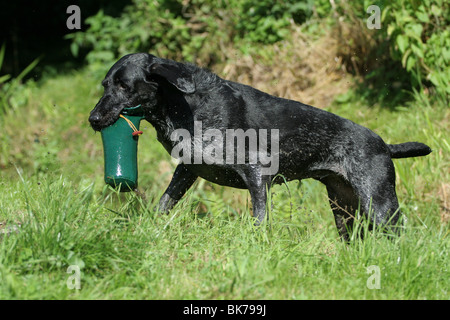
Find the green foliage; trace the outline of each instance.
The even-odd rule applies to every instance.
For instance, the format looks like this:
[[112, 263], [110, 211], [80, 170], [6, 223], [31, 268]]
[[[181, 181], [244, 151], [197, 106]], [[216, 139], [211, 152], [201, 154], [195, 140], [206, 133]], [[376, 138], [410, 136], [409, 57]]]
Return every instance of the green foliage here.
[[273, 2], [269, 0], [259, 1], [249, 0], [207, 1], [203, 0], [175, 1], [134, 0], [133, 5], [126, 7], [121, 16], [117, 18], [110, 17], [100, 11], [94, 16], [87, 18], [86, 23], [91, 27], [85, 32], [80, 32], [67, 35], [67, 39], [72, 39], [71, 49], [75, 57], [82, 48], [89, 48], [87, 59], [89, 63], [112, 61], [116, 58], [130, 52], [145, 51], [152, 51], [162, 56], [176, 58], [180, 58], [193, 61], [200, 57], [207, 64], [217, 61], [220, 57], [220, 51], [217, 45], [224, 45], [241, 42], [244, 38], [246, 42], [270, 44], [283, 39], [289, 34], [289, 28], [292, 23], [301, 23], [311, 16], [313, 11], [313, 1], [299, 2], [294, 0]]
[[[448, 84], [450, 80], [450, 7], [442, 0], [412, 1], [408, 0], [390, 1], [366, 1], [350, 3], [346, 1], [339, 2], [334, 9], [340, 17], [337, 24], [335, 20], [333, 25], [342, 41], [341, 55], [347, 67], [352, 73], [364, 76], [364, 84], [361, 89], [361, 95], [371, 96], [371, 86], [376, 90], [375, 97], [379, 103], [389, 103], [393, 105], [398, 103], [397, 99], [403, 95], [403, 90], [415, 93], [416, 100], [427, 101], [431, 97], [448, 104], [450, 92]], [[366, 19], [370, 16], [366, 11], [368, 6], [373, 4], [378, 5], [381, 10], [381, 29], [369, 30], [366, 26]], [[343, 28], [344, 22], [348, 25]]]
[[[36, 59], [31, 63], [16, 77], [11, 79], [11, 75], [6, 75], [0, 76], [0, 113], [5, 111], [9, 109], [15, 109], [19, 106], [25, 104], [29, 92], [28, 87], [22, 85], [22, 81], [26, 75], [30, 73], [38, 63], [40, 59]], [[0, 49], [0, 71], [3, 64], [6, 45], [5, 47], [4, 43]]]
[[235, 2], [240, 9], [238, 13], [239, 17], [239, 21], [236, 26], [239, 36], [251, 42], [269, 44], [285, 39], [289, 35], [290, 31], [289, 26], [293, 23], [301, 24], [307, 20], [313, 13], [313, 9], [314, 1], [310, 0], [301, 2], [295, 0], [281, 1], [261, 0], [259, 1], [249, 0]]
[[[81, 48], [89, 48], [90, 51], [87, 56], [87, 61], [91, 64], [105, 61], [110, 62], [126, 53], [152, 50], [163, 56], [170, 56], [175, 57], [173, 53], [180, 53], [185, 50], [184, 56], [189, 56], [189, 54], [202, 46], [204, 39], [201, 28], [205, 30], [204, 21], [188, 24], [189, 19], [182, 16], [183, 5], [176, 1], [157, 1], [135, 0], [132, 6], [126, 7], [120, 18], [114, 18], [106, 15], [101, 11], [96, 15], [86, 19], [86, 24], [90, 25], [89, 29], [85, 32], [69, 34], [67, 38], [73, 39], [71, 47], [73, 55], [77, 55]], [[199, 29], [194, 30], [194, 23]]]
[[[449, 279], [448, 274], [449, 250], [448, 229], [433, 222], [431, 206], [421, 205], [422, 216], [408, 207], [409, 216], [417, 223], [407, 225], [404, 234], [397, 238], [389, 239], [376, 230], [367, 234], [363, 242], [355, 237], [352, 243], [346, 244], [338, 239], [329, 208], [325, 214], [320, 206], [294, 210], [290, 218], [274, 215], [272, 226], [264, 225], [256, 230], [247, 214], [240, 217], [217, 212], [202, 216], [192, 211], [188, 202], [183, 200], [168, 216], [155, 214], [142, 198], [133, 193], [122, 195], [106, 189], [99, 191], [86, 180], [77, 185], [60, 176], [36, 181], [20, 175], [21, 178], [7, 184], [1, 180], [0, 203], [4, 204], [0, 216], [0, 299], [7, 299], [397, 299], [444, 299], [448, 297]], [[69, 266], [77, 266], [80, 270], [80, 290], [67, 287], [71, 274], [67, 272]], [[369, 286], [368, 266], [377, 266], [380, 271], [380, 288], [375, 290]], [[284, 205], [286, 201], [279, 194], [274, 206]], [[311, 205], [312, 195], [308, 195], [304, 206]]]
[[393, 59], [401, 61], [402, 65], [411, 75], [411, 79], [414, 85], [424, 86], [430, 83], [434, 86], [436, 93], [442, 97], [447, 99], [450, 94], [450, 55], [450, 7], [446, 1], [442, 0], [408, 1], [403, 0], [393, 2], [385, 8], [383, 13], [384, 21], [387, 25], [386, 32], [391, 44], [391, 55]]
[[[71, 33], [65, 37], [72, 39], [71, 52], [76, 56], [82, 51], [88, 50], [87, 60], [91, 65], [104, 68], [121, 56], [131, 52], [151, 52], [162, 57], [199, 62], [206, 67], [225, 61], [227, 48], [238, 48], [244, 54], [249, 52], [249, 48], [272, 44], [281, 40], [289, 39], [293, 26], [302, 24], [312, 17], [329, 19], [341, 39], [342, 45], [337, 55], [342, 57], [348, 71], [365, 77], [365, 85], [360, 93], [370, 98], [373, 94], [378, 102], [395, 104], [406, 97], [403, 90], [417, 93], [416, 98], [429, 99], [422, 94], [436, 94], [444, 103], [448, 102], [450, 74], [450, 55], [449, 6], [444, 6], [444, 0], [406, 1], [387, 2], [382, 0], [357, 2], [340, 1], [331, 3], [325, 0], [315, 1], [225, 0], [217, 1], [195, 0], [186, 1], [176, 0], [135, 0], [116, 18], [106, 15], [101, 11], [85, 20], [89, 27], [86, 32]], [[367, 7], [374, 4], [382, 9], [382, 29], [369, 31], [365, 24], [368, 17]], [[342, 27], [343, 22], [352, 26], [350, 31]], [[376, 92], [371, 92], [370, 87], [376, 88]]]

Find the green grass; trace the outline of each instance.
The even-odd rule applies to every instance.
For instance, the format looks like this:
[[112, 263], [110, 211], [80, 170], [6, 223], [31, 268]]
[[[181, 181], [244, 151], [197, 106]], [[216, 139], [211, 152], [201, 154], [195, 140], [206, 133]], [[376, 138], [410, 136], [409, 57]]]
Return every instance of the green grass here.
[[[448, 299], [450, 286], [448, 213], [443, 206], [449, 203], [444, 187], [449, 184], [449, 110], [444, 106], [425, 107], [417, 104], [391, 110], [376, 107], [368, 108], [357, 102], [333, 105], [330, 110], [371, 128], [388, 142], [421, 141], [430, 145], [434, 152], [427, 157], [396, 160], [397, 190], [402, 210], [408, 219], [404, 232], [399, 238], [389, 239], [376, 231], [369, 233], [363, 242], [357, 238], [350, 244], [341, 243], [338, 237], [324, 187], [314, 180], [274, 187], [271, 198], [271, 224], [255, 229], [252, 225], [248, 192], [214, 185], [200, 179], [168, 217], [153, 212], [175, 166], [155, 138], [155, 132], [148, 123], [142, 123], [144, 134], [139, 141], [139, 173], [140, 193], [119, 194], [104, 187], [101, 136], [94, 133], [87, 124], [87, 116], [101, 93], [99, 78], [85, 70], [44, 82], [29, 90], [29, 96], [21, 110], [8, 112], [0, 120], [0, 224], [0, 299]], [[67, 282], [71, 276], [67, 271], [73, 264], [80, 268], [81, 289], [68, 289]], [[380, 269], [380, 289], [368, 289], [370, 265]]]

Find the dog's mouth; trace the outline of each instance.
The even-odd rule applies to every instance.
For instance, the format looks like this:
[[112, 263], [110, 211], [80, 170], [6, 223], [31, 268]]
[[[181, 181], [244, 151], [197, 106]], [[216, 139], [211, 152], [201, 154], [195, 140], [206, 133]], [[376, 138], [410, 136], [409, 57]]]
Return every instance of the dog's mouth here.
[[92, 128], [96, 131], [100, 131], [109, 126], [115, 123], [119, 118], [122, 113], [126, 115], [135, 116], [143, 116], [142, 104], [137, 105], [132, 107], [125, 106], [114, 108], [107, 114], [103, 116], [99, 115], [99, 113], [94, 110], [91, 114], [89, 118], [90, 123]]

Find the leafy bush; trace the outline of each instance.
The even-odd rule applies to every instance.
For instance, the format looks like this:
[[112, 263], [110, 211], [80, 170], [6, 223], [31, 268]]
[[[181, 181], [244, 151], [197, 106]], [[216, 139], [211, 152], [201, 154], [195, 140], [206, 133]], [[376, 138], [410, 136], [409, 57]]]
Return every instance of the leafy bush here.
[[[296, 41], [292, 35], [293, 26], [303, 23], [312, 17], [328, 19], [336, 38], [340, 40], [340, 46], [336, 54], [341, 59], [346, 70], [365, 79], [360, 93], [366, 97], [373, 96], [377, 102], [396, 104], [411, 92], [439, 97], [448, 102], [450, 73], [449, 64], [450, 55], [449, 6], [444, 6], [444, 0], [402, 0], [390, 2], [384, 0], [355, 2], [321, 0], [317, 1], [225, 0], [215, 1], [199, 0], [133, 0], [132, 5], [127, 6], [120, 17], [114, 18], [100, 11], [94, 16], [87, 18], [88, 30], [67, 35], [72, 40], [71, 49], [75, 57], [80, 51], [88, 50], [87, 61], [92, 65], [104, 68], [121, 56], [131, 52], [149, 52], [168, 58], [191, 61], [207, 67], [224, 62], [229, 58], [227, 49], [234, 48], [245, 54], [252, 51], [264, 54], [259, 48], [284, 40]], [[366, 10], [373, 3], [382, 9], [382, 28], [371, 30], [365, 24], [369, 16]], [[320, 33], [319, 29], [309, 28], [313, 32]]]
[[[339, 53], [348, 69], [354, 74], [363, 76], [366, 84], [361, 90], [370, 95], [367, 85], [373, 85], [383, 92], [376, 97], [392, 101], [393, 97], [388, 92], [397, 92], [397, 96], [403, 94], [401, 88], [421, 94], [433, 94], [444, 102], [448, 103], [450, 75], [450, 38], [448, 25], [450, 24], [450, 6], [445, 6], [443, 0], [412, 1], [408, 0], [390, 1], [367, 1], [349, 4], [345, 1], [340, 2], [333, 7], [339, 19], [334, 19], [337, 36], [342, 40], [342, 46]], [[366, 20], [369, 16], [365, 10], [372, 4], [378, 5], [381, 10], [381, 29], [369, 30], [366, 25]]]
[[450, 95], [450, 88], [447, 83], [450, 83], [450, 33], [449, 29], [450, 21], [450, 6], [446, 5], [444, 0], [436, 0], [410, 1], [403, 0], [396, 1], [386, 7], [383, 13], [387, 25], [386, 32], [391, 45], [391, 55], [393, 59], [401, 61], [402, 65], [411, 75], [411, 79], [414, 85], [425, 86], [433, 85], [437, 94], [443, 97]]
[[250, 41], [268, 44], [283, 40], [289, 33], [289, 27], [291, 23], [295, 23], [300, 24], [306, 21], [313, 13], [313, 1], [309, 0], [302, 2], [295, 0], [278, 1], [266, 0], [261, 0], [257, 1], [251, 0], [237, 1], [237, 5], [240, 3], [239, 21], [236, 27], [241, 38], [246, 38]]
[[201, 0], [191, 0], [187, 1], [175, 0], [166, 1], [140, 0], [133, 0], [133, 4], [127, 7], [119, 18], [115, 18], [105, 15], [101, 10], [94, 16], [87, 18], [86, 23], [91, 27], [85, 32], [80, 32], [67, 35], [67, 39], [72, 39], [71, 51], [76, 57], [81, 49], [88, 48], [87, 61], [91, 63], [110, 61], [129, 52], [150, 51], [165, 57], [182, 59], [193, 61], [200, 59], [205, 66], [221, 60], [221, 49], [231, 43], [237, 43], [244, 39], [251, 43], [273, 43], [286, 37], [289, 33], [290, 23], [303, 23], [313, 13], [313, 1], [299, 3], [294, 0], [276, 1], [264, 0], [260, 1], [248, 0], [209, 1]]
[[[96, 15], [86, 19], [86, 24], [91, 25], [87, 31], [70, 34], [66, 37], [72, 40], [72, 52], [76, 57], [81, 49], [88, 48], [87, 61], [91, 64], [106, 61], [111, 61], [127, 53], [141, 51], [152, 51], [159, 55], [168, 57], [177, 58], [183, 57], [193, 59], [195, 51], [201, 48], [208, 35], [213, 34], [218, 28], [208, 28], [208, 32], [205, 31], [208, 23], [212, 26], [212, 20], [200, 19], [195, 19], [192, 13], [188, 12], [189, 8], [183, 7], [179, 1], [162, 1], [134, 0], [132, 5], [126, 7], [120, 18], [114, 18], [106, 15], [100, 10]], [[199, 10], [208, 10], [199, 6]]]

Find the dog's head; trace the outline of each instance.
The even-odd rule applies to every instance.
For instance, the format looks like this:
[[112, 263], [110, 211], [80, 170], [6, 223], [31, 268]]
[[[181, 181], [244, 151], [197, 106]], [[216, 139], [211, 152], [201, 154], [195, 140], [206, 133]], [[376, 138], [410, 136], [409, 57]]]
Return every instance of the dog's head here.
[[117, 121], [123, 109], [141, 105], [146, 116], [157, 110], [161, 98], [162, 90], [160, 90], [162, 86], [172, 86], [183, 93], [193, 93], [195, 90], [195, 84], [192, 78], [192, 74], [186, 69], [185, 65], [170, 60], [162, 59], [146, 53], [138, 53], [124, 56], [111, 67], [102, 83], [104, 90], [104, 94], [90, 114], [89, 121], [94, 130], [99, 131]]

